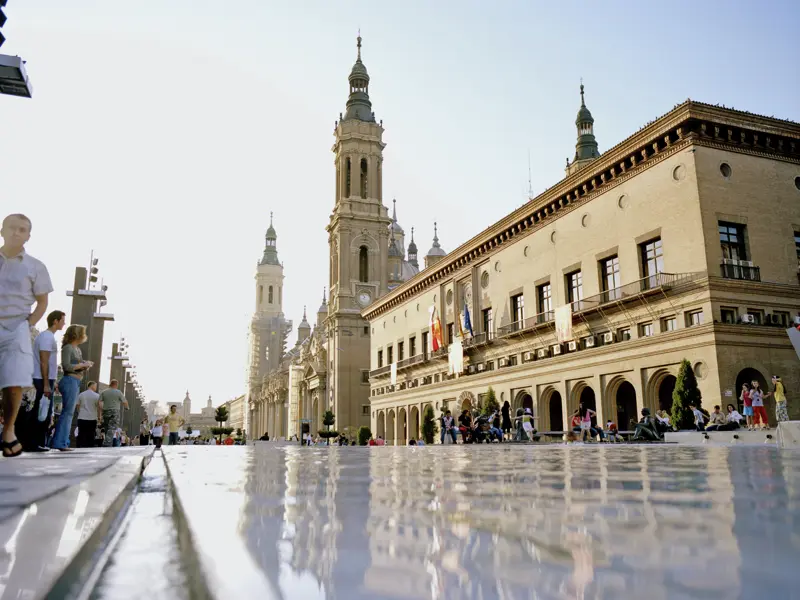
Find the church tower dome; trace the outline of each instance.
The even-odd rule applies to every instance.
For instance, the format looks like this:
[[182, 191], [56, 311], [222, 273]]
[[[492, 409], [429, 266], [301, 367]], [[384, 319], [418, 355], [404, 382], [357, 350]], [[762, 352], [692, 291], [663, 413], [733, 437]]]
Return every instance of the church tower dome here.
[[429, 250], [425, 258], [425, 264], [426, 268], [434, 264], [446, 256], [446, 251], [439, 245], [438, 230], [438, 225], [435, 221], [434, 226], [434, 232], [433, 245]]
[[361, 59], [361, 47], [362, 39], [359, 33], [357, 40], [357, 59], [351, 70], [350, 74], [348, 78], [350, 86], [350, 93], [347, 102], [344, 120], [357, 120], [374, 123], [375, 119], [368, 93], [369, 83], [370, 79], [366, 68]]
[[575, 122], [577, 130], [576, 152], [572, 163], [568, 162], [566, 167], [567, 175], [570, 175], [600, 156], [596, 139], [593, 132], [593, 128], [594, 120], [590, 110], [586, 107], [584, 95], [584, 86], [581, 82], [580, 88], [581, 104]]
[[419, 268], [418, 257], [418, 249], [416, 244], [414, 240], [414, 229], [412, 226], [411, 233], [411, 241], [408, 247], [408, 260], [411, 265], [418, 269]]

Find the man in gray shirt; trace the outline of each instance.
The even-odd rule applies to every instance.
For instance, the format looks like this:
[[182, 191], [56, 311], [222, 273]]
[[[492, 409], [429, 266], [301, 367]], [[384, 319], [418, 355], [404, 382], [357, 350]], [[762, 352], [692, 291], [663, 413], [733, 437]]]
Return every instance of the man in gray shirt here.
[[121, 391], [118, 389], [119, 383], [117, 379], [112, 379], [109, 384], [109, 388], [103, 391], [100, 395], [98, 407], [102, 415], [102, 420], [105, 425], [105, 435], [103, 447], [112, 447], [114, 438], [114, 433], [119, 425], [120, 405], [124, 406], [125, 410], [129, 408], [128, 403]]
[[31, 237], [31, 220], [23, 214], [12, 214], [4, 218], [0, 232], [4, 242], [0, 250], [0, 388], [3, 392], [4, 410], [4, 423], [0, 447], [4, 457], [18, 456], [22, 451], [22, 446], [16, 438], [15, 423], [21, 401], [23, 388], [32, 387], [34, 366], [30, 330], [44, 315], [47, 309], [48, 297], [53, 288], [47, 269], [42, 263], [25, 252], [24, 245]]
[[78, 427], [77, 446], [80, 448], [90, 448], [94, 446], [94, 439], [97, 425], [103, 421], [99, 417], [99, 403], [100, 395], [96, 392], [97, 384], [95, 381], [89, 382], [85, 391], [78, 395], [76, 409], [78, 412], [78, 419], [77, 423]]

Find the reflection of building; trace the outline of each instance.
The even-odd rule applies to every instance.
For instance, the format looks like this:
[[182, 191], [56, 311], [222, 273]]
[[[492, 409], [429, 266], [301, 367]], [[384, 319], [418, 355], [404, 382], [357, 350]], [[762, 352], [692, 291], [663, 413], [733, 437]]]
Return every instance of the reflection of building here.
[[[798, 316], [800, 236], [800, 126], [795, 123], [687, 101], [600, 156], [593, 134], [593, 119], [583, 100], [582, 87], [576, 153], [564, 179], [368, 307], [362, 314], [371, 322], [371, 407], [373, 432], [402, 441], [418, 435], [418, 416], [426, 404], [456, 408], [474, 404], [491, 384], [500, 400], [536, 409], [541, 430], [561, 430], [580, 401], [597, 409], [599, 420], [612, 419], [626, 430], [642, 408], [669, 408], [679, 362], [686, 357], [694, 365], [706, 406], [736, 401], [742, 381], [760, 379], [763, 387], [775, 371], [791, 381], [786, 389], [800, 388], [800, 368], [784, 329]], [[431, 354], [428, 308], [437, 307], [447, 345], [458, 331], [466, 304], [475, 335], [464, 339], [465, 368], [461, 376], [449, 375], [447, 349]]]
[[[369, 424], [369, 326], [360, 313], [362, 309], [419, 272], [417, 248], [412, 235], [406, 252], [404, 228], [398, 223], [395, 202], [391, 218], [383, 201], [383, 124], [375, 119], [368, 91], [370, 78], [361, 59], [361, 40], [359, 36], [357, 59], [349, 75], [350, 92], [345, 112], [336, 123], [334, 148], [336, 171], [335, 204], [328, 224], [330, 301], [323, 300], [313, 332], [305, 317], [298, 329], [298, 344], [288, 353], [270, 357], [269, 363], [259, 362], [263, 353], [259, 349], [264, 336], [257, 331], [258, 309], [251, 334], [251, 360], [249, 402], [249, 434], [261, 436], [266, 430], [278, 437], [301, 433], [301, 422], [317, 432], [322, 413], [329, 408], [335, 413], [337, 430]], [[279, 303], [284, 271], [277, 260], [275, 230], [269, 226], [266, 253], [274, 267], [259, 266], [259, 277], [268, 268]], [[431, 264], [445, 255], [434, 232], [434, 244], [425, 260]], [[272, 330], [289, 332], [277, 323]], [[259, 307], [263, 284], [259, 278]]]

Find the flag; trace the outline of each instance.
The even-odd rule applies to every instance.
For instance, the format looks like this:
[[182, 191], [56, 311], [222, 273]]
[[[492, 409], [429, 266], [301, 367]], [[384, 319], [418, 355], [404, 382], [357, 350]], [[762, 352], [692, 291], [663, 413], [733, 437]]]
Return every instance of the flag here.
[[443, 346], [441, 323], [438, 316], [435, 305], [430, 308], [430, 325], [431, 337], [432, 351], [435, 352]]
[[558, 342], [561, 343], [571, 340], [573, 338], [572, 327], [572, 319], [571, 304], [569, 303], [559, 307], [555, 311], [555, 323]]
[[[464, 328], [469, 332], [472, 337], [474, 337], [474, 333], [472, 328], [470, 315], [468, 306], [465, 300], [464, 307], [464, 313], [463, 317], [464, 323]], [[463, 336], [463, 331], [462, 334]]]

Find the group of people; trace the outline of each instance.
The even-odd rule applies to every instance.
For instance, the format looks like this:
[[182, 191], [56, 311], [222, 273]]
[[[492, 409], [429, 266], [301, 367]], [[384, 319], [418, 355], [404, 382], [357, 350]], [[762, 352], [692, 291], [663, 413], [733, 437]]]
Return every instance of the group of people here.
[[456, 420], [449, 409], [444, 409], [439, 419], [441, 444], [457, 443], [460, 435], [463, 444], [476, 443], [497, 443], [505, 441], [524, 441], [533, 438], [536, 431], [533, 425], [533, 416], [530, 408], [518, 409], [516, 415], [512, 421], [510, 402], [505, 401], [501, 409], [493, 411], [489, 414], [481, 414], [479, 410], [471, 411], [465, 407]]

